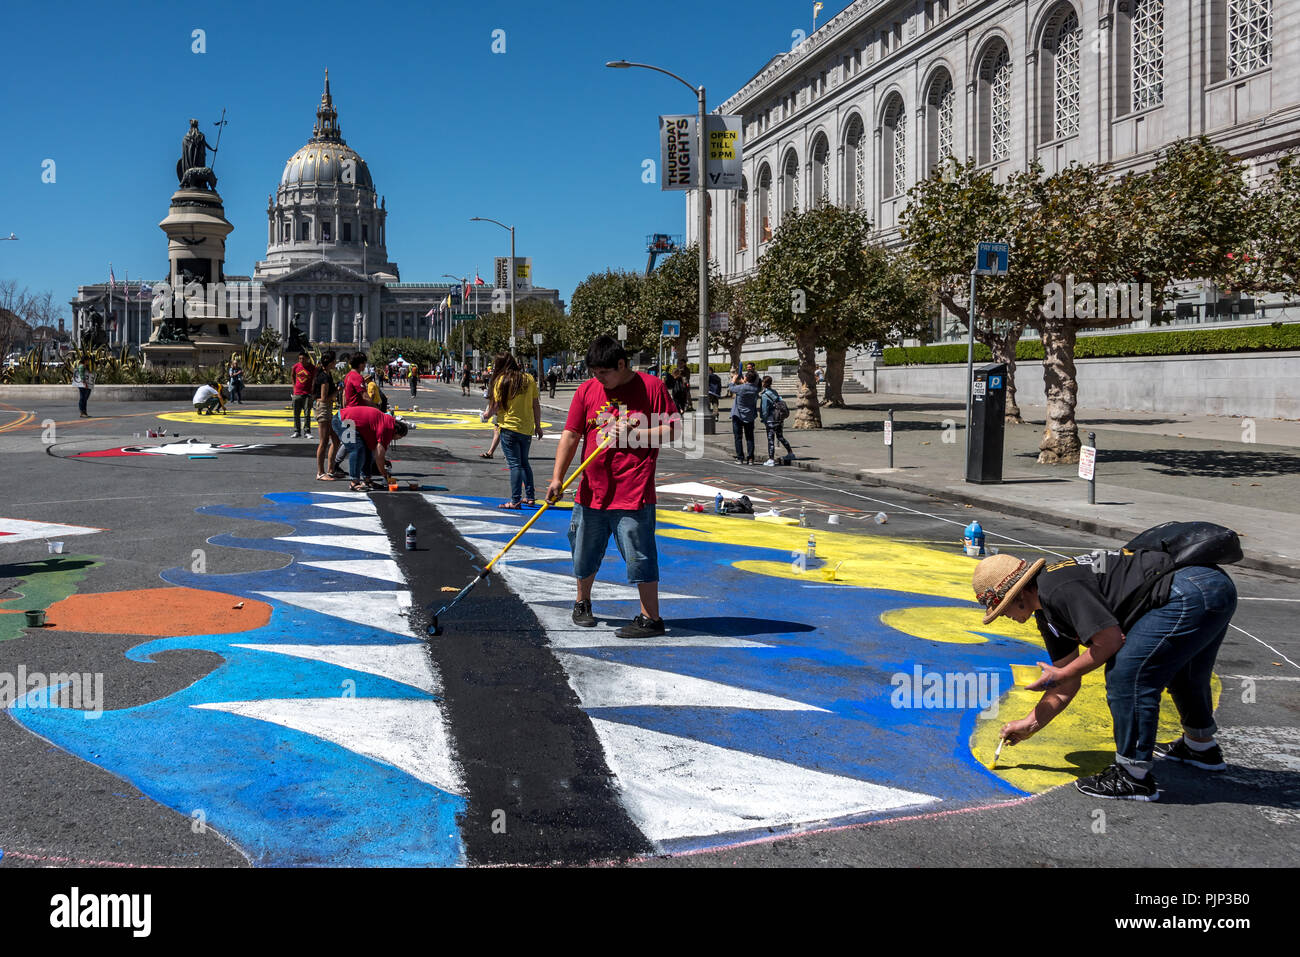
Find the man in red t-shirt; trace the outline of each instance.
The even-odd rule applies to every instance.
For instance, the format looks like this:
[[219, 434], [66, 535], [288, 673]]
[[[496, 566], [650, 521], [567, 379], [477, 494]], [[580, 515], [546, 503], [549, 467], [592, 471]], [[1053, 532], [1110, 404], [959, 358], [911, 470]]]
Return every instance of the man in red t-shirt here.
[[332, 425], [346, 451], [350, 463], [351, 490], [358, 491], [366, 489], [362, 478], [367, 454], [373, 457], [376, 468], [387, 483], [392, 481], [386, 458], [389, 447], [394, 439], [404, 437], [408, 430], [406, 424], [372, 406], [355, 405], [344, 409], [335, 415]]
[[641, 607], [634, 621], [615, 632], [620, 638], [644, 638], [666, 633], [658, 608], [658, 567], [655, 537], [655, 468], [659, 447], [669, 442], [680, 429], [681, 417], [662, 381], [629, 368], [626, 352], [613, 337], [601, 336], [592, 343], [585, 361], [593, 376], [577, 389], [570, 407], [547, 492], [548, 501], [557, 501], [566, 473], [581, 440], [584, 460], [608, 433], [616, 439], [582, 474], [575, 499], [569, 535], [578, 590], [572, 617], [575, 624], [590, 627], [597, 623], [591, 609], [591, 590], [612, 533], [627, 567], [628, 582], [637, 585]]
[[348, 408], [354, 405], [365, 405], [374, 407], [375, 403], [367, 395], [365, 382], [361, 370], [366, 364], [366, 355], [360, 351], [351, 356], [349, 360], [350, 370], [346, 375], [343, 381], [343, 398], [341, 408]]
[[298, 361], [292, 368], [294, 426], [293, 437], [302, 437], [311, 438], [310, 427], [313, 398], [313, 387], [316, 371], [315, 367], [306, 352], [299, 352]]

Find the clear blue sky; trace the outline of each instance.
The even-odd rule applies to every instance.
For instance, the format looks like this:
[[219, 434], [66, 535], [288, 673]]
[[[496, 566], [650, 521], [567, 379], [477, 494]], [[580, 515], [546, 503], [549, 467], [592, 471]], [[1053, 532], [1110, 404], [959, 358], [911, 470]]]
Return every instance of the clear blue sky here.
[[[0, 275], [66, 302], [79, 284], [106, 279], [110, 261], [117, 277], [159, 279], [166, 275], [166, 240], [159, 227], [176, 184], [174, 168], [189, 117], [198, 117], [211, 143], [222, 107], [229, 117], [215, 165], [228, 219], [236, 226], [227, 245], [227, 273], [248, 275], [265, 250], [267, 197], [277, 186], [286, 159], [310, 137], [327, 65], [343, 136], [366, 160], [388, 207], [388, 248], [407, 281], [436, 281], [443, 274], [479, 270], [490, 282], [494, 256], [508, 254], [508, 234], [495, 226], [467, 221], [477, 214], [517, 225], [517, 255], [532, 257], [536, 283], [557, 288], [566, 301], [582, 277], [607, 267], [644, 270], [644, 237], [651, 232], [684, 233], [684, 195], [641, 183], [642, 160], [658, 157], [657, 115], [696, 110], [691, 92], [671, 78], [645, 70], [609, 71], [603, 62], [621, 58], [657, 64], [707, 88], [710, 109], [732, 94], [776, 52], [790, 48], [792, 30], [810, 30], [812, 4], [803, 0], [733, 0], [711, 5], [679, 0], [651, 4], [599, 3], [343, 3], [325, 0], [308, 5], [238, 2], [187, 13], [183, 4], [154, 2], [11, 4], [4, 15], [4, 77], [0, 104], [0, 236], [16, 233], [21, 241], [0, 243]], [[206, 54], [191, 52], [193, 29], [206, 30]], [[42, 162], [55, 160], [57, 182], [42, 184]], [[848, 2], [833, 0], [820, 12], [823, 25]], [[506, 53], [491, 52], [495, 29], [505, 30]]]

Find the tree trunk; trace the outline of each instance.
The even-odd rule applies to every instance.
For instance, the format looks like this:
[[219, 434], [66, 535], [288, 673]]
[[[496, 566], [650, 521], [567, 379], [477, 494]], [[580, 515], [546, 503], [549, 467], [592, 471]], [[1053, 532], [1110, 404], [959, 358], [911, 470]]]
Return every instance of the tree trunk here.
[[1020, 410], [1016, 401], [1015, 372], [1015, 348], [1022, 327], [1018, 327], [1006, 335], [994, 337], [990, 345], [994, 362], [999, 362], [1007, 364], [1005, 421], [1017, 424], [1023, 424]]
[[826, 354], [825, 387], [824, 396], [820, 404], [827, 407], [844, 408], [845, 404], [842, 393], [843, 382], [845, 369], [846, 349], [842, 348], [828, 348]]
[[731, 344], [728, 349], [731, 366], [729, 367], [739, 370], [741, 367], [741, 358], [743, 347], [743, 341]]
[[794, 429], [818, 429], [822, 426], [817, 396], [817, 386], [815, 374], [816, 360], [816, 337], [810, 333], [803, 333], [796, 337], [796, 346], [799, 363], [799, 384], [796, 409], [792, 420]]
[[1047, 408], [1045, 429], [1040, 445], [1039, 464], [1076, 464], [1079, 459], [1080, 442], [1075, 416], [1077, 385], [1074, 355], [1077, 332], [1071, 324], [1052, 323], [1043, 327], [1041, 331], [1044, 347], [1044, 376]]

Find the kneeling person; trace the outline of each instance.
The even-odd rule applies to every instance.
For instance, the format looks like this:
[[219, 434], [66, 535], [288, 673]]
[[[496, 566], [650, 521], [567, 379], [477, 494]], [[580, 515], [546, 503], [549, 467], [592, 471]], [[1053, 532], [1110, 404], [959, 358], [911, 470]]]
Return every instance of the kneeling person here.
[[221, 405], [221, 397], [215, 383], [207, 383], [198, 388], [193, 397], [193, 404], [197, 415], [206, 413], [210, 415]]
[[362, 477], [368, 458], [373, 458], [374, 465], [387, 483], [392, 481], [386, 457], [392, 441], [407, 434], [407, 425], [394, 417], [371, 406], [353, 405], [342, 410], [333, 417], [332, 426], [348, 458], [352, 491], [365, 490], [368, 486]]

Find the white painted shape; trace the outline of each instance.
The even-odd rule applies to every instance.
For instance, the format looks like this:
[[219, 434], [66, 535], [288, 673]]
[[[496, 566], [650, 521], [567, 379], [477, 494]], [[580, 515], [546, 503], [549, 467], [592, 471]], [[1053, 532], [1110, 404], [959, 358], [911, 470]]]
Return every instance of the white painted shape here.
[[467, 518], [485, 521], [490, 520], [500, 515], [501, 511], [493, 505], [473, 506], [439, 505], [437, 510], [447, 518]]
[[793, 700], [682, 674], [604, 660], [576, 654], [557, 652], [555, 656], [565, 669], [583, 707], [587, 709], [647, 706], [682, 707], [716, 707], [784, 711], [826, 711], [821, 708]]
[[[506, 553], [504, 561], [508, 563], [532, 561], [540, 561], [571, 560], [572, 556], [568, 549], [548, 549], [522, 544], [522, 539]], [[479, 537], [466, 537], [467, 543], [489, 559], [497, 553], [505, 543], [504, 541]]]
[[8, 534], [0, 534], [0, 544], [46, 539], [59, 540], [66, 537], [98, 533], [105, 530], [98, 528], [39, 522], [8, 518], [0, 518], [0, 532]]
[[[505, 554], [506, 567], [500, 570], [500, 575], [515, 592], [529, 602], [550, 601], [562, 601], [572, 603], [575, 599], [575, 579], [571, 573], [553, 573], [508, 564], [513, 550]], [[597, 580], [593, 588], [593, 601], [630, 601], [639, 600], [639, 592], [635, 586], [609, 583]], [[659, 600], [690, 599], [695, 597], [660, 591]]]
[[417, 638], [407, 617], [412, 604], [411, 592], [394, 590], [378, 591], [349, 591], [336, 592], [260, 592], [256, 593], [270, 599], [369, 627]]
[[422, 498], [428, 503], [436, 506], [449, 505], [477, 505], [481, 504], [469, 499], [461, 498], [431, 493], [422, 493]]
[[597, 718], [590, 719], [602, 742], [608, 765], [618, 779], [627, 810], [643, 832], [654, 842], [813, 822], [936, 802], [936, 797], [799, 767], [793, 764]]
[[328, 698], [284, 699], [208, 703], [192, 706], [201, 709], [222, 711], [302, 731], [397, 768], [426, 783], [452, 794], [464, 794], [462, 776], [453, 756], [444, 719], [437, 701], [332, 697]]
[[[740, 493], [730, 490], [697, 482], [680, 482], [656, 487], [656, 494], [667, 494], [689, 496], [714, 500], [719, 493], [723, 494], [724, 498], [738, 498]], [[751, 501], [758, 502], [765, 502], [770, 500], [750, 494]]]
[[323, 508], [343, 512], [375, 515], [374, 503], [368, 499], [360, 499], [350, 498], [342, 501], [316, 502], [312, 503], [312, 507]]
[[384, 535], [385, 531], [383, 524], [376, 514], [365, 516], [360, 516], [333, 518], [309, 519], [316, 524], [333, 526], [353, 531], [374, 533]]
[[237, 647], [319, 661], [356, 671], [377, 675], [411, 686], [432, 695], [441, 695], [441, 688], [424, 643], [393, 645], [358, 644], [352, 645], [283, 645], [241, 644]]
[[551, 647], [557, 649], [572, 649], [606, 647], [619, 647], [626, 648], [630, 646], [736, 648], [752, 649], [774, 647], [757, 641], [723, 636], [695, 634], [675, 628], [671, 619], [666, 623], [671, 634], [632, 641], [618, 638], [614, 633], [616, 628], [629, 620], [630, 616], [614, 617], [603, 615], [599, 603], [593, 608], [597, 619], [602, 624], [589, 628], [574, 625], [571, 619], [571, 602], [561, 607], [538, 603], [529, 606], [545, 630]]
[[344, 560], [342, 561], [320, 561], [300, 562], [302, 566], [314, 567], [330, 572], [353, 575], [405, 585], [407, 580], [393, 560]]
[[392, 555], [391, 545], [386, 535], [296, 535], [278, 538], [277, 541], [334, 547], [385, 555]]
[[[511, 537], [519, 531], [523, 523], [516, 525], [495, 522], [466, 520], [452, 520], [451, 524], [462, 536], [505, 535]], [[528, 536], [552, 535], [551, 531], [534, 526], [528, 532]]]

